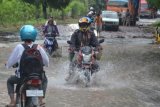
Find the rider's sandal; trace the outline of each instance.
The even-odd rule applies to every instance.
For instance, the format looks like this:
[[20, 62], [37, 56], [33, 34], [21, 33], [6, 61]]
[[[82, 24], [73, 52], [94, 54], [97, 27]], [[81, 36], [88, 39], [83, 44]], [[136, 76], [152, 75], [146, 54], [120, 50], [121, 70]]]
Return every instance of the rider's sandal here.
[[42, 103], [38, 106], [42, 107], [45, 107], [45, 103]]

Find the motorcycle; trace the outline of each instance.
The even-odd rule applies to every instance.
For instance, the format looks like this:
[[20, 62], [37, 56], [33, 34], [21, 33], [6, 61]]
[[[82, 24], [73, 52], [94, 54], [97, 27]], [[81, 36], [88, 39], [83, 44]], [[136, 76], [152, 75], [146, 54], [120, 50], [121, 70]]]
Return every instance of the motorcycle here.
[[[43, 74], [38, 73], [34, 73], [34, 72], [30, 74], [29, 75], [22, 79], [21, 80], [19, 84], [17, 84], [16, 89], [16, 107], [39, 107], [40, 104], [39, 103], [40, 96], [41, 98], [45, 95], [44, 94], [42, 87], [42, 79]], [[13, 68], [15, 68], [19, 65], [18, 64], [17, 62], [14, 66], [13, 64]]]
[[54, 52], [58, 49], [58, 45], [57, 41], [55, 37], [59, 35], [56, 34], [48, 33], [45, 38], [44, 42], [44, 46], [46, 49], [46, 53], [47, 51], [49, 55], [52, 56]]
[[[95, 58], [96, 54], [98, 54], [98, 50], [95, 48], [88, 46], [84, 46], [80, 48], [78, 52], [76, 51], [73, 52], [76, 54], [76, 57], [77, 55], [76, 59], [75, 59], [73, 64], [74, 64], [76, 69], [72, 69], [73, 73], [72, 71], [70, 80], [72, 81], [75, 80], [76, 82], [80, 82], [86, 87], [88, 87], [90, 84], [92, 77], [91, 79], [93, 72], [94, 74], [93, 68], [93, 64], [94, 64], [96, 59]], [[98, 42], [101, 43], [105, 42], [104, 41], [104, 39], [102, 39]], [[71, 41], [67, 41], [68, 44], [72, 44]], [[68, 82], [70, 82], [69, 80]]]

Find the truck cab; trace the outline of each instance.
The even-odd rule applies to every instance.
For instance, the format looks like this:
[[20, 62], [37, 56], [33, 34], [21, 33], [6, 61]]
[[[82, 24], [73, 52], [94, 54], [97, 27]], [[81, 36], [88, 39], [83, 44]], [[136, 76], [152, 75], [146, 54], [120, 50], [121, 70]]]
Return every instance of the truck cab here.
[[108, 0], [106, 7], [106, 10], [110, 11], [114, 11], [118, 13], [119, 15], [119, 19], [121, 24], [122, 19], [125, 14], [126, 10], [127, 12], [128, 6], [128, 0]]
[[139, 1], [141, 0], [107, 0], [106, 3], [106, 10], [112, 11], [116, 11], [119, 15], [120, 24], [122, 23], [122, 19], [124, 18], [127, 11], [128, 9], [131, 16], [131, 20], [132, 19], [130, 23], [132, 23], [129, 25], [135, 25], [137, 20], [137, 18], [139, 11], [138, 13], [139, 9], [138, 11], [139, 7]]
[[150, 7], [146, 0], [141, 0], [140, 3], [140, 17], [142, 17], [155, 18], [156, 16], [156, 10], [154, 8]]

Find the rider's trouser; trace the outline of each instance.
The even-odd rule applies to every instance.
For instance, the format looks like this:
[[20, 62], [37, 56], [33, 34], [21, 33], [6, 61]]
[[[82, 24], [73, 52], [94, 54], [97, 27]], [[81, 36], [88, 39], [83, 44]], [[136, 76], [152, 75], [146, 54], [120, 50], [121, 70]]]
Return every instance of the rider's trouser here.
[[14, 84], [16, 84], [20, 83], [20, 78], [19, 78], [14, 75], [12, 75], [8, 78], [7, 83], [7, 87], [9, 96], [15, 93], [15, 89], [14, 91], [15, 87], [14, 89]]

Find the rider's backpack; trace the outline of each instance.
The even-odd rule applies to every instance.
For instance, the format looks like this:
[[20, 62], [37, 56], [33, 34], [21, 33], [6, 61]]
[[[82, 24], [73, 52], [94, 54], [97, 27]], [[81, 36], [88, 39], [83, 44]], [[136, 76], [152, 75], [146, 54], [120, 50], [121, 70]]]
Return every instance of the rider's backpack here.
[[26, 77], [30, 76], [31, 74], [34, 75], [38, 76], [42, 76], [43, 70], [43, 64], [42, 57], [39, 51], [38, 49], [37, 51], [37, 46], [38, 46], [37, 44], [33, 44], [33, 46], [31, 48], [27, 45], [26, 44], [22, 44], [24, 48], [23, 54], [22, 54], [20, 62], [20, 77], [23, 79]]

